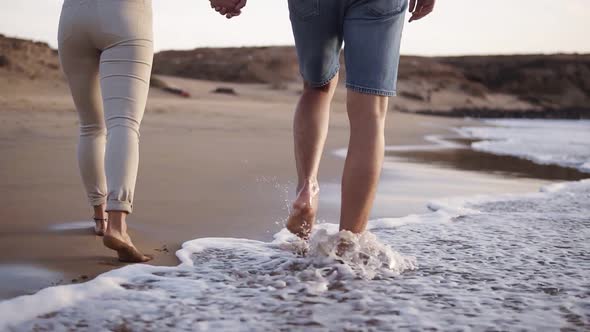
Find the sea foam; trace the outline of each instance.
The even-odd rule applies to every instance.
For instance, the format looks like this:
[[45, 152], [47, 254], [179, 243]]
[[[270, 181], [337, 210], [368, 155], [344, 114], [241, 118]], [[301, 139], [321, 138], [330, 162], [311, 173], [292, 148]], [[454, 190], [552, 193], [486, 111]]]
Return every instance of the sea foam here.
[[502, 155], [507, 155], [519, 157], [541, 164], [552, 164], [579, 169], [584, 172], [590, 172], [590, 120], [522, 120], [512, 119], [510, 120], [489, 120], [484, 122], [494, 126], [476, 127], [465, 127], [458, 129], [458, 132], [465, 136], [482, 140], [472, 143], [472, 149]]
[[[235, 330], [248, 331], [277, 330], [397, 330], [406, 328], [450, 330], [458, 327], [479, 330], [556, 330], [564, 328], [587, 330], [590, 326], [587, 315], [590, 309], [590, 285], [587, 274], [590, 269], [590, 180], [549, 186], [538, 193], [441, 200], [430, 204], [434, 212], [398, 218], [385, 218], [371, 221], [368, 233], [358, 237], [348, 233], [339, 233], [336, 225], [327, 223], [318, 225], [310, 242], [306, 245], [282, 229], [271, 242], [216, 237], [188, 241], [177, 254], [182, 263], [176, 267], [130, 266], [106, 273], [87, 283], [47, 288], [34, 295], [20, 297], [0, 303], [0, 330], [18, 331], [117, 330]], [[338, 244], [348, 242], [346, 254], [338, 255]]]

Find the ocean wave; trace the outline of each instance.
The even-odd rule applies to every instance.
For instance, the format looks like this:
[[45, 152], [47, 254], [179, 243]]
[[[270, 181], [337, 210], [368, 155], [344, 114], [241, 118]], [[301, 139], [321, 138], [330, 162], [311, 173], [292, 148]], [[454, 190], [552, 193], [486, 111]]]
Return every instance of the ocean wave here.
[[[488, 196], [442, 200], [429, 204], [433, 212], [398, 218], [386, 218], [370, 221], [369, 232], [360, 237], [338, 232], [337, 224], [319, 223], [309, 244], [298, 240], [282, 229], [271, 242], [226, 238], [208, 238], [189, 241], [176, 253], [182, 263], [176, 267], [133, 265], [106, 273], [86, 283], [48, 288], [33, 295], [0, 302], [0, 330], [18, 331], [115, 330], [143, 331], [148, 330], [238, 330], [242, 331], [285, 330], [397, 330], [407, 328], [448, 330], [459, 327], [481, 330], [556, 330], [564, 328], [582, 330], [590, 328], [587, 315], [590, 305], [590, 297], [587, 273], [590, 269], [590, 180], [549, 186], [533, 194]], [[344, 254], [338, 250], [342, 243], [346, 243]]]
[[584, 172], [590, 172], [590, 120], [515, 120], [490, 120], [485, 122], [494, 126], [478, 127], [465, 127], [458, 129], [458, 132], [465, 136], [482, 140], [472, 143], [472, 149], [502, 155], [508, 155], [527, 159], [540, 164], [553, 164], [577, 169]]

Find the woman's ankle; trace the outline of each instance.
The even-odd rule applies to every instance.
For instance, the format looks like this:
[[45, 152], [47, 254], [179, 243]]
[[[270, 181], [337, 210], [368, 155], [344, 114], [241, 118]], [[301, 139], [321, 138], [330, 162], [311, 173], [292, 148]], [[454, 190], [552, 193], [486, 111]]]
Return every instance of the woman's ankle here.
[[127, 230], [126, 218], [127, 214], [127, 213], [123, 211], [109, 211], [109, 220], [107, 230], [107, 232], [111, 233], [116, 232], [114, 233], [126, 234]]
[[108, 218], [108, 215], [106, 211], [105, 210], [105, 205], [103, 204], [97, 206], [93, 206], [94, 214], [94, 219], [103, 220]]

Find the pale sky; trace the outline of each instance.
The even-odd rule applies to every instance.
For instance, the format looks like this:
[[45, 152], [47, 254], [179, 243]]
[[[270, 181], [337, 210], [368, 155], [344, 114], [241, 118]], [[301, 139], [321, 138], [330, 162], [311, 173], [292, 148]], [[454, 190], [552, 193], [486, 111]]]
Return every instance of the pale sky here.
[[[402, 47], [402, 54], [429, 55], [498, 54], [529, 53], [590, 53], [590, 0], [438, 0], [435, 10], [430, 16], [405, 26]], [[293, 44], [288, 15], [287, 0], [250, 0], [242, 16], [227, 20], [211, 10], [207, 0], [153, 0], [154, 6], [155, 44], [157, 50], [170, 49], [191, 49], [197, 47], [287, 45]], [[0, 0], [0, 34], [44, 41], [55, 47], [60, 8], [63, 0]]]

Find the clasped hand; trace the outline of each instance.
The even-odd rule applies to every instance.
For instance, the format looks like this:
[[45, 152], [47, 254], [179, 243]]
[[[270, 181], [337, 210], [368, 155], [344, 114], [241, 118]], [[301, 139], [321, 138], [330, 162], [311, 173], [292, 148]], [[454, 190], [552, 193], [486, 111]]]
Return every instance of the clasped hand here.
[[236, 16], [240, 15], [242, 9], [246, 4], [247, 0], [210, 0], [211, 7], [219, 13], [229, 19]]

